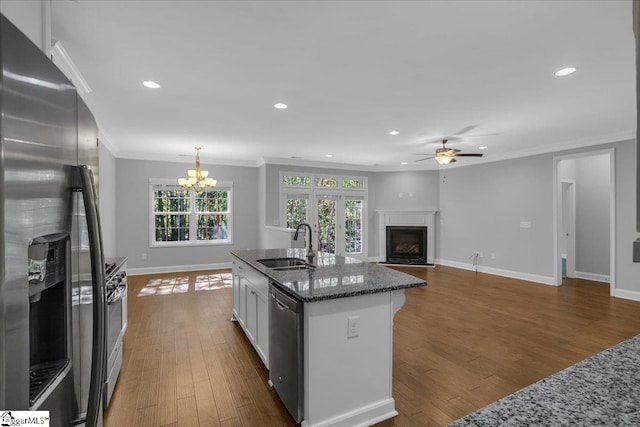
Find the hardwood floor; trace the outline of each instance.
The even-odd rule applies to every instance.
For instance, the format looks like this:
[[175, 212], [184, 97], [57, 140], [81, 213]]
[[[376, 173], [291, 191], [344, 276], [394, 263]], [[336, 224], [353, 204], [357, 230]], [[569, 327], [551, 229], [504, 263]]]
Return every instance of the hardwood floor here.
[[[581, 280], [569, 280], [559, 288], [439, 266], [435, 268], [396, 268], [427, 280], [428, 287], [406, 290], [406, 303], [394, 319], [394, 342], [393, 392], [399, 416], [378, 426], [439, 426], [447, 423], [632, 336], [640, 333], [640, 303], [609, 297], [609, 285]], [[268, 373], [238, 325], [231, 321], [231, 273], [227, 270], [210, 271], [129, 277], [129, 326], [125, 335], [123, 368], [109, 408], [105, 413], [105, 427], [128, 426], [286, 426], [295, 425], [273, 390], [267, 385]]]

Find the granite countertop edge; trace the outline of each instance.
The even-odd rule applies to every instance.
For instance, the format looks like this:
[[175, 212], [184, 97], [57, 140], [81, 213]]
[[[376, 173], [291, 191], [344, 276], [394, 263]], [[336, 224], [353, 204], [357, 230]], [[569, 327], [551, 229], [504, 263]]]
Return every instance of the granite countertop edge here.
[[[306, 259], [306, 250], [301, 248], [284, 248], [282, 249], [262, 249], [232, 250], [231, 254], [249, 265], [257, 271], [265, 276], [287, 294], [298, 300], [305, 302], [316, 302], [334, 299], [360, 296], [370, 294], [389, 292], [411, 288], [426, 286], [426, 282], [414, 276], [394, 270], [384, 266], [352, 258], [328, 254], [319, 254], [315, 261], [319, 264], [314, 270], [280, 271], [268, 268], [259, 263], [259, 259], [292, 257]], [[316, 280], [321, 280], [329, 277], [333, 279], [338, 278], [352, 277], [360, 274], [364, 279], [363, 283], [333, 286], [316, 289], [312, 291], [296, 289], [296, 284], [309, 281], [310, 277]], [[336, 262], [332, 265], [320, 265], [328, 259]]]

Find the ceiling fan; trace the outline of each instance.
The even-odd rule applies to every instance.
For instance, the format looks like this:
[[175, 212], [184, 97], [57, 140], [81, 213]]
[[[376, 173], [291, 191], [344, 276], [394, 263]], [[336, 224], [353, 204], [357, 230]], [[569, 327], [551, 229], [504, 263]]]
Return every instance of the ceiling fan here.
[[442, 147], [437, 149], [434, 155], [419, 159], [415, 161], [418, 162], [434, 158], [439, 164], [444, 165], [452, 163], [456, 161], [454, 157], [481, 157], [484, 155], [481, 153], [464, 153], [460, 152], [460, 150], [446, 147], [447, 139], [442, 139]]

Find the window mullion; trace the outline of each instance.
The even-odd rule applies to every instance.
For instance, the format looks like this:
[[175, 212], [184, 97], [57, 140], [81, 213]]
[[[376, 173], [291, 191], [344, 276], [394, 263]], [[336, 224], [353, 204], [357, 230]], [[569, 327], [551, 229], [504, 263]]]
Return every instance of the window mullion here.
[[197, 234], [196, 211], [196, 192], [190, 192], [190, 208], [189, 212], [190, 224], [190, 228], [189, 226], [190, 231], [189, 242], [197, 242]]

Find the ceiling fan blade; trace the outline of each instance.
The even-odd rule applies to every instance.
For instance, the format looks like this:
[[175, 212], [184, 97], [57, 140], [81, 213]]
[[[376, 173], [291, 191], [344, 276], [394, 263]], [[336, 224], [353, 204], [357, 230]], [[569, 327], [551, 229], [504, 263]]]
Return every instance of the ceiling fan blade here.
[[481, 157], [484, 155], [481, 153], [457, 153], [453, 155], [457, 157]]
[[457, 132], [452, 135], [460, 135], [468, 132], [476, 128], [479, 125], [470, 125], [461, 129]]
[[435, 157], [433, 156], [428, 156], [430, 157], [426, 157], [421, 159], [415, 160], [415, 162], [420, 162], [426, 160], [432, 159]]

